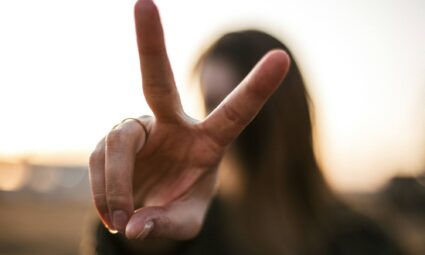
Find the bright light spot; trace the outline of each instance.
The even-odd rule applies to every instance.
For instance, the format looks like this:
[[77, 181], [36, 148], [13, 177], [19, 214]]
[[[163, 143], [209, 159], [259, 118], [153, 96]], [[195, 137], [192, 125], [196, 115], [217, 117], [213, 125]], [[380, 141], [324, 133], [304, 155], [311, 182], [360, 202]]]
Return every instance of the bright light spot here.
[[28, 176], [28, 171], [24, 165], [13, 163], [0, 163], [0, 190], [7, 191], [14, 191], [18, 190], [24, 185], [27, 180]]

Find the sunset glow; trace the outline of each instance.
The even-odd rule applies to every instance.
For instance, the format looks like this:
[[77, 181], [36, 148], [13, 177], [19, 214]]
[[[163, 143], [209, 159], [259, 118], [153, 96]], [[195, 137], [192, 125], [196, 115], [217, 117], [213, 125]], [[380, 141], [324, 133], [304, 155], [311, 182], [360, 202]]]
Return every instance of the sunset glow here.
[[[306, 78], [314, 106], [319, 158], [328, 179], [339, 190], [373, 190], [394, 174], [414, 175], [425, 170], [425, 29], [425, 2], [396, 0], [384, 1], [275, 1], [194, 1], [175, 1], [157, 0], [163, 21], [169, 54], [184, 105], [188, 112], [200, 118], [190, 86], [190, 72], [196, 57], [207, 44], [218, 35], [230, 30], [253, 27], [266, 30], [281, 38], [291, 48]], [[143, 98], [133, 20], [133, 1], [104, 1], [22, 0], [0, 2], [0, 163], [23, 159], [46, 164], [86, 164], [89, 153], [114, 124], [126, 118], [151, 113]], [[25, 169], [18, 163], [10, 168], [0, 165], [0, 190], [16, 189], [25, 180]]]

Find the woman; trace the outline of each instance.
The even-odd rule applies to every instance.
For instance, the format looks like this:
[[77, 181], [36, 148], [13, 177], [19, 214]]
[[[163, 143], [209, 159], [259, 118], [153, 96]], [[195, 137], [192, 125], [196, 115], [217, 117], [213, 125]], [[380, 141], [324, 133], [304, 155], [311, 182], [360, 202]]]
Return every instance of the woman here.
[[[227, 34], [219, 39], [199, 60], [196, 70], [199, 75], [209, 117], [199, 122], [188, 118], [181, 109], [177, 91], [173, 85], [172, 74], [166, 55], [158, 13], [151, 0], [143, 0], [136, 4], [136, 22], [145, 96], [156, 117], [143, 117], [123, 122], [111, 131], [92, 154], [90, 168], [92, 187], [96, 206], [105, 225], [137, 241], [129, 241], [119, 235], [111, 235], [101, 227], [97, 234], [99, 254], [217, 254], [399, 254], [398, 250], [376, 226], [365, 218], [354, 214], [337, 199], [324, 181], [314, 155], [312, 141], [312, 128], [308, 98], [301, 74], [294, 61], [289, 69], [289, 50], [275, 38], [258, 31], [245, 31]], [[215, 197], [218, 165], [226, 150], [225, 162], [233, 167], [227, 170], [219, 196]], [[226, 183], [230, 178], [235, 182]], [[155, 240], [145, 240], [148, 236]], [[285, 75], [285, 82], [280, 86]]]
[[[397, 249], [374, 224], [360, 215], [356, 215], [337, 199], [325, 181], [315, 158], [313, 149], [312, 128], [309, 99], [301, 74], [295, 61], [293, 61], [282, 85], [276, 90], [253, 121], [248, 125], [235, 141], [232, 150], [236, 163], [232, 165], [230, 177], [239, 181], [239, 189], [226, 186], [225, 179], [223, 190], [231, 190], [220, 197], [223, 204], [221, 209], [226, 210], [225, 216], [232, 224], [227, 227], [228, 240], [234, 241], [232, 246], [245, 248], [244, 254], [351, 254], [353, 247], [364, 254], [380, 254], [387, 248], [389, 254], [396, 254]], [[275, 38], [263, 32], [254, 30], [227, 33], [218, 39], [202, 56], [197, 65], [196, 71], [199, 75], [207, 111], [211, 112], [237, 85], [249, 72], [263, 55], [273, 49], [283, 49], [294, 59], [288, 48]], [[351, 241], [339, 240], [345, 237]], [[229, 184], [235, 185], [234, 181]]]

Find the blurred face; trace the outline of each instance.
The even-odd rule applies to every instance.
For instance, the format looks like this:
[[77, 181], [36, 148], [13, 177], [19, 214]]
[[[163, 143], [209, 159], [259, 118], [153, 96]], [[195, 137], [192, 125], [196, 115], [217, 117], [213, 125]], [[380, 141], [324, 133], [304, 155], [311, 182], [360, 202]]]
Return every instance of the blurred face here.
[[218, 58], [216, 59], [207, 60], [204, 64], [203, 69], [201, 72], [201, 85], [206, 105], [207, 111], [210, 112], [228, 95], [239, 82], [236, 70], [229, 62], [223, 59]]

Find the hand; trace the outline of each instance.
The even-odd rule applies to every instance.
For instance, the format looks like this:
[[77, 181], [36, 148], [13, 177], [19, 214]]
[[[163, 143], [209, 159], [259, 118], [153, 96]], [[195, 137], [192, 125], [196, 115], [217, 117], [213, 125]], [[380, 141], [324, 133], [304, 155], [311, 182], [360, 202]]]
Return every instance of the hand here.
[[229, 145], [255, 116], [268, 98], [281, 83], [289, 67], [289, 59], [287, 54], [280, 50], [274, 50], [265, 55], [235, 90], [203, 121], [197, 121], [187, 116], [183, 111], [164, 43], [163, 32], [158, 11], [152, 0], [139, 0], [135, 7], [135, 20], [144, 95], [155, 117], [141, 117], [138, 121], [130, 120], [115, 127], [98, 145], [90, 156], [90, 179], [95, 206], [104, 224], [111, 229], [117, 230], [132, 239], [144, 239], [147, 235], [181, 240], [193, 238], [200, 230], [208, 205], [214, 194], [217, 181], [217, 167], [226, 149]]

